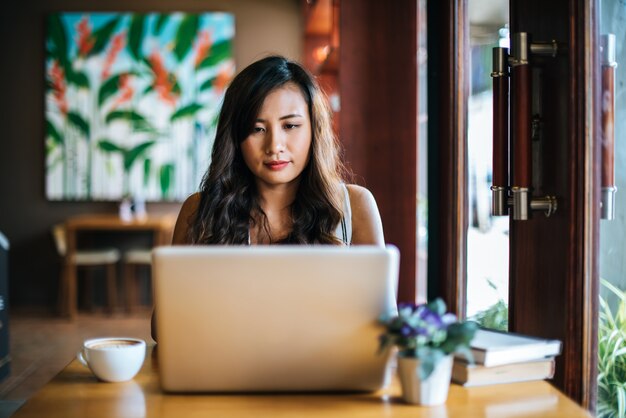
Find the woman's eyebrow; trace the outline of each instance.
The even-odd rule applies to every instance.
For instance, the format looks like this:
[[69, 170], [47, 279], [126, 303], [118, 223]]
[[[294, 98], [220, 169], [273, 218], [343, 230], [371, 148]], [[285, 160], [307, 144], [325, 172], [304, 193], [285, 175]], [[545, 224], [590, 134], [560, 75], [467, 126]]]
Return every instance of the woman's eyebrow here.
[[295, 113], [291, 114], [290, 114], [280, 117], [279, 120], [282, 120], [297, 117], [302, 117], [302, 115]]
[[[280, 120], [295, 118], [301, 118], [302, 116], [301, 114], [297, 113], [290, 113], [290, 114], [283, 116], [277, 119]], [[256, 121], [259, 122], [267, 122], [265, 119], [261, 118], [256, 118]]]
[[[297, 117], [303, 117], [303, 116], [297, 113], [294, 113], [290, 114], [280, 117], [279, 120], [283, 120], [292, 118]], [[266, 120], [261, 118], [257, 118], [255, 122], [259, 122], [263, 123], [267, 122]]]

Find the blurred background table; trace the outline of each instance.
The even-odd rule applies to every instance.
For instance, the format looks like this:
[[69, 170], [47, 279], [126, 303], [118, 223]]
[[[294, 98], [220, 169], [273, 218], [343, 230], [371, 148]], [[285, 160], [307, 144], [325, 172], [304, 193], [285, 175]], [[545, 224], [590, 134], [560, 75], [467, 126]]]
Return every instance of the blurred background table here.
[[72, 217], [66, 220], [65, 224], [66, 242], [66, 254], [64, 260], [64, 266], [61, 281], [61, 313], [68, 316], [72, 319], [76, 317], [77, 309], [77, 275], [75, 257], [77, 250], [77, 235], [82, 232], [107, 231], [114, 231], [126, 233], [143, 232], [151, 232], [153, 236], [152, 247], [170, 245], [173, 230], [176, 219], [176, 214], [151, 214], [139, 219], [135, 218], [129, 221], [122, 220], [117, 214], [85, 214]]

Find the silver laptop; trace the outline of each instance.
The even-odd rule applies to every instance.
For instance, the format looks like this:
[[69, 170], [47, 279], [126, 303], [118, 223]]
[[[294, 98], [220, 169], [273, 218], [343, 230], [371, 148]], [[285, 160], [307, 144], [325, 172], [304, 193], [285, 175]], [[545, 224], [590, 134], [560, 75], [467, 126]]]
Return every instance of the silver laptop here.
[[395, 312], [399, 254], [395, 247], [273, 246], [188, 246], [184, 247], [161, 247], [153, 250], [153, 270], [158, 342], [158, 367], [162, 389], [171, 392], [360, 391], [376, 391], [386, 383], [386, 365], [388, 356], [377, 354], [379, 336], [383, 331], [378, 321], [381, 314]]

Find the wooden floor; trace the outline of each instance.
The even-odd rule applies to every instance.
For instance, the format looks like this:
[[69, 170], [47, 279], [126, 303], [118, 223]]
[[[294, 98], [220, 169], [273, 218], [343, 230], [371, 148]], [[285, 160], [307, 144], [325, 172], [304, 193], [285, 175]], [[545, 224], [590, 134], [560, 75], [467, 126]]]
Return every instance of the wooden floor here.
[[151, 343], [150, 330], [150, 310], [144, 309], [131, 315], [124, 314], [80, 313], [76, 321], [72, 322], [58, 317], [30, 314], [10, 313], [9, 326], [11, 358], [11, 375], [0, 383], [0, 418], [10, 416], [24, 401], [30, 397], [49, 381], [69, 363], [80, 349], [83, 339], [106, 336], [123, 336], [141, 338]]

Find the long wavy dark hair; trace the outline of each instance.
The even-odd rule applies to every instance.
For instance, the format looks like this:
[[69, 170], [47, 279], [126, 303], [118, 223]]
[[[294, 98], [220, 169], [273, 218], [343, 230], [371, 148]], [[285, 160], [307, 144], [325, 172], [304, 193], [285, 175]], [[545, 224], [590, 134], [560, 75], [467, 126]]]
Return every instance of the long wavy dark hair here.
[[292, 229], [289, 235], [279, 242], [290, 244], [341, 244], [340, 240], [333, 233], [343, 215], [341, 183], [346, 172], [340, 160], [340, 148], [332, 129], [331, 114], [326, 98], [314, 78], [301, 66], [280, 56], [270, 56], [248, 66], [235, 77], [226, 92], [220, 113], [210, 166], [202, 181], [200, 188], [201, 197], [198, 209], [189, 226], [189, 241], [193, 244], [247, 244], [249, 240], [249, 228], [259, 222], [270, 238], [268, 219], [258, 203], [258, 195], [254, 176], [245, 163], [240, 144], [249, 136], [262, 105], [268, 94], [290, 82], [299, 86], [307, 104], [311, 123], [312, 139], [310, 160], [302, 173], [298, 191], [291, 207]]

